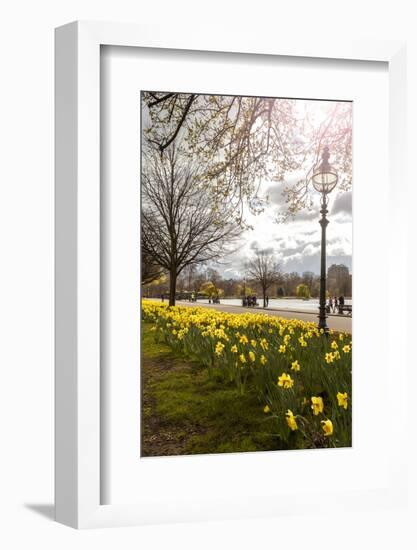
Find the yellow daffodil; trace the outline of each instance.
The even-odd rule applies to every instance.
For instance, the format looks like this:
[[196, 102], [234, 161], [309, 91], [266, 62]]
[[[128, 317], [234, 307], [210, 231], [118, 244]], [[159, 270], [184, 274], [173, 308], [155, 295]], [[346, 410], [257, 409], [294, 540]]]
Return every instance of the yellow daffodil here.
[[219, 357], [223, 352], [223, 350], [225, 346], [221, 341], [217, 342], [215, 350], [215, 352]]
[[266, 339], [264, 338], [262, 338], [260, 342], [260, 345], [264, 351], [268, 350], [268, 343]]
[[252, 362], [255, 362], [256, 358], [255, 353], [253, 351], [249, 351], [249, 357]]
[[289, 374], [283, 373], [282, 374], [278, 379], [278, 386], [288, 389], [292, 388], [294, 384], [294, 381]]
[[326, 353], [325, 356], [325, 362], [329, 364], [334, 362], [334, 354], [332, 353]]
[[238, 349], [236, 345], [233, 345], [230, 349], [231, 352], [234, 353], [238, 353]]
[[288, 409], [286, 415], [286, 420], [289, 427], [292, 431], [294, 431], [298, 429], [298, 424], [297, 426], [296, 418], [293, 414], [291, 410]]
[[286, 346], [284, 345], [280, 345], [279, 348], [279, 353], [285, 353], [286, 351]]
[[338, 392], [336, 396], [337, 397], [338, 405], [346, 410], [348, 407], [348, 396], [347, 392], [341, 393], [342, 392]]
[[252, 347], [256, 347], [257, 345], [257, 344], [256, 340], [252, 339], [251, 341], [251, 345]]
[[302, 347], [306, 347], [307, 346], [307, 342], [305, 340], [303, 336], [302, 336], [298, 338], [298, 340], [300, 344]]
[[260, 360], [261, 364], [264, 365], [267, 363], [267, 360], [265, 356], [263, 355], [261, 355]]
[[336, 340], [332, 341], [331, 346], [332, 349], [336, 350], [338, 349], [338, 345], [336, 341], [334, 341]]
[[243, 344], [247, 344], [248, 342], [248, 338], [244, 335], [243, 334], [240, 338], [240, 343]]
[[324, 435], [327, 437], [331, 436], [333, 433], [333, 424], [331, 420], [327, 419], [321, 421], [322, 428], [324, 432]]
[[267, 405], [265, 405], [264, 409], [263, 407], [263, 412], [265, 413], [269, 413], [270, 411], [270, 407]]
[[349, 345], [344, 345], [342, 349], [344, 353], [349, 353], [351, 348], [350, 347]]
[[312, 396], [314, 397], [311, 397], [311, 408], [313, 411], [313, 415], [317, 415], [323, 412], [324, 408], [324, 405], [322, 397]]
[[241, 363], [246, 363], [246, 359], [244, 354], [240, 354], [239, 358]]
[[298, 361], [299, 360], [294, 360], [296, 361], [292, 362], [291, 366], [291, 370], [298, 371], [300, 371], [301, 366], [300, 365]]
[[223, 328], [219, 328], [214, 331], [214, 336], [216, 336], [218, 338], [227, 340], [228, 338]]

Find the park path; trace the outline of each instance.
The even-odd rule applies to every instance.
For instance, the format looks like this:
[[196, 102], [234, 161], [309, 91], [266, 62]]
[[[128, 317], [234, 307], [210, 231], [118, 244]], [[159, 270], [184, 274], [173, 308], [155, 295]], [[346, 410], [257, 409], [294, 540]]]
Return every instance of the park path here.
[[[244, 313], [263, 313], [268, 315], [290, 319], [299, 319], [303, 321], [313, 322], [317, 322], [318, 318], [318, 312], [313, 312], [278, 309], [274, 308], [249, 308], [236, 305], [197, 303], [192, 303], [184, 301], [177, 301], [177, 305], [189, 307], [199, 307], [210, 308], [231, 313], [243, 314]], [[329, 315], [327, 319], [327, 323], [330, 329], [352, 333], [352, 318], [346, 315]]]

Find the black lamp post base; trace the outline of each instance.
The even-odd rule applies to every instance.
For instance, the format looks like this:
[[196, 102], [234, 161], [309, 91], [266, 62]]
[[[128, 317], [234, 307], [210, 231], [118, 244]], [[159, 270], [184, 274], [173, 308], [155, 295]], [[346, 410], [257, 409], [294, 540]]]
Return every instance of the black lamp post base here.
[[318, 324], [318, 328], [319, 330], [323, 330], [326, 334], [329, 332], [329, 328], [327, 325], [327, 317], [325, 307], [320, 306], [319, 309], [319, 313], [318, 317], [319, 321]]

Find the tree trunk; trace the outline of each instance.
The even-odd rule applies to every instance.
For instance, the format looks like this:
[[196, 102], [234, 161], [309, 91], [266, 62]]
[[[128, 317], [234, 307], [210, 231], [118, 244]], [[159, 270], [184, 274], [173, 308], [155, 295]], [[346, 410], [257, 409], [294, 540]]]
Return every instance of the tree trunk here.
[[176, 296], [176, 286], [177, 274], [176, 269], [171, 269], [170, 274], [170, 279], [169, 300], [169, 306], [175, 306]]
[[263, 289], [263, 306], [265, 309], [266, 305], [266, 291], [267, 290]]

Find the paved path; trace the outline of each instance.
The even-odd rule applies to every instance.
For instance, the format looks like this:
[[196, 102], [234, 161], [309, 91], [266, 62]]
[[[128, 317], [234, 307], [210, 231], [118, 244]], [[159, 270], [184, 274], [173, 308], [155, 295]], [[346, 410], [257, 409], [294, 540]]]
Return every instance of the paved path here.
[[[304, 321], [317, 322], [317, 313], [313, 312], [289, 310], [281, 310], [274, 308], [249, 308], [236, 305], [215, 304], [201, 303], [193, 303], [177, 300], [177, 305], [189, 307], [202, 307], [215, 309], [221, 311], [240, 314], [249, 312], [252, 313], [264, 313], [269, 315], [292, 319], [296, 318]], [[327, 322], [329, 328], [340, 331], [352, 332], [352, 318], [344, 315], [328, 315]]]

